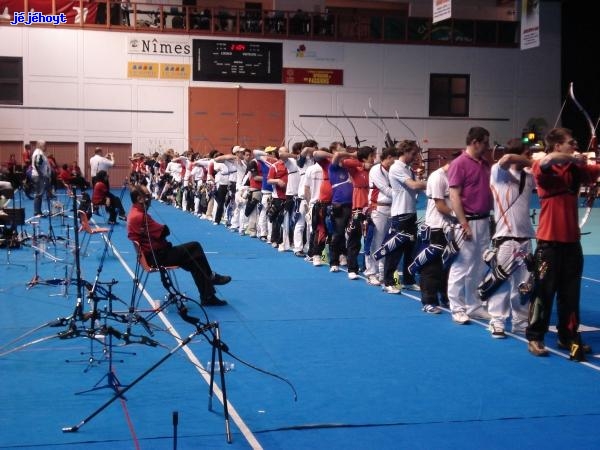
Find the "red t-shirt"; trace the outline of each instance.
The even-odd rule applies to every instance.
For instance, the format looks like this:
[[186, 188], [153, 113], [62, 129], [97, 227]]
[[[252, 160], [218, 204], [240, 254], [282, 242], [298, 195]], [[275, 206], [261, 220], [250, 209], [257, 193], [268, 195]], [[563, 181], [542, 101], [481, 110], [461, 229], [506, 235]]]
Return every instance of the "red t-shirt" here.
[[326, 158], [315, 162], [320, 165], [323, 171], [323, 179], [320, 185], [319, 198], [319, 202], [330, 203], [333, 195], [332, 188], [329, 178], [329, 167], [331, 163], [330, 159]]
[[367, 207], [369, 200], [368, 196], [369, 192], [369, 171], [364, 168], [364, 163], [355, 159], [347, 158], [342, 161], [342, 166], [348, 170], [353, 184], [353, 193], [352, 208], [354, 209]]
[[536, 183], [541, 205], [539, 224], [536, 235], [537, 239], [541, 240], [568, 243], [580, 241], [580, 234], [578, 214], [578, 205], [579, 193], [581, 185], [595, 181], [600, 175], [600, 165], [578, 166], [570, 163], [562, 165], [552, 165], [548, 170], [543, 171], [540, 165], [540, 161], [534, 161], [532, 169]]
[[270, 166], [268, 174], [268, 180], [273, 179], [279, 179], [285, 182], [285, 185], [282, 187], [278, 185], [272, 185], [276, 191], [276, 195], [278, 199], [286, 199], [286, 189], [288, 177], [288, 173], [287, 168], [283, 160], [278, 160]]

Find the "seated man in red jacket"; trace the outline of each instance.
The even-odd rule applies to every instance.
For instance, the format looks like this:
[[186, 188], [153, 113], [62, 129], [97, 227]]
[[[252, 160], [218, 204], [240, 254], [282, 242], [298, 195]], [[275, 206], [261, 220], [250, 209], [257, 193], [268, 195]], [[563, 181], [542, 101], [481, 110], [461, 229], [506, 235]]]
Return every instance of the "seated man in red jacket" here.
[[202, 306], [222, 306], [228, 303], [224, 300], [219, 299], [215, 294], [214, 285], [223, 285], [231, 282], [231, 277], [226, 275], [220, 275], [212, 271], [202, 247], [199, 242], [190, 242], [175, 246], [168, 242], [166, 238], [170, 233], [168, 226], [156, 222], [148, 213], [151, 201], [151, 194], [144, 185], [134, 185], [131, 189], [131, 195], [132, 207], [128, 215], [127, 224], [128, 238], [133, 241], [138, 242], [141, 250], [151, 264], [155, 262], [157, 266], [178, 266], [191, 273], [199, 293]]
[[105, 206], [109, 215], [108, 224], [116, 224], [117, 213], [121, 220], [125, 220], [125, 211], [121, 202], [120, 198], [110, 192], [108, 176], [107, 171], [102, 170], [97, 173], [95, 179], [95, 183], [93, 187], [92, 199], [92, 203], [96, 211], [101, 206]]

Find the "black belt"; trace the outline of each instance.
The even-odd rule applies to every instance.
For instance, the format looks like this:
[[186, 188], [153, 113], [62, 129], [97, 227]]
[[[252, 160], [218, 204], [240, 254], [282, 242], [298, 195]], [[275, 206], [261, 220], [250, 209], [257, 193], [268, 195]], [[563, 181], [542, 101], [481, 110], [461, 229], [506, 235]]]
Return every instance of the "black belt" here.
[[521, 243], [525, 242], [530, 240], [530, 238], [522, 238], [506, 236], [496, 238], [492, 240], [493, 245], [494, 247], [498, 247], [502, 244], [508, 241], [515, 241]]
[[485, 219], [490, 217], [490, 214], [488, 213], [484, 214], [465, 214], [465, 217], [467, 221], [471, 221]]
[[550, 247], [556, 247], [574, 245], [580, 245], [580, 241], [572, 242], [565, 242], [553, 241], [539, 240], [538, 238], [537, 243], [537, 247], [543, 246]]

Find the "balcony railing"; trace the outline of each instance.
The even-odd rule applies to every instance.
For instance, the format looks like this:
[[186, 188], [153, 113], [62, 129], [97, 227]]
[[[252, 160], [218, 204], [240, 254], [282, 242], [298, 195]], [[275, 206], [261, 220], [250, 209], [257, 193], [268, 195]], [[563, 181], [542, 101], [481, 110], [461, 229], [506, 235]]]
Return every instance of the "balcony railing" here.
[[[77, 27], [123, 31], [174, 33], [215, 36], [244, 37], [257, 37], [275, 39], [318, 40], [415, 44], [431, 44], [461, 46], [516, 47], [519, 41], [519, 22], [450, 19], [433, 25], [431, 19], [396, 15], [389, 11], [383, 11], [379, 14], [317, 13], [298, 11], [255, 10], [224, 8], [204, 8], [197, 6], [177, 6], [134, 3], [107, 0], [89, 1], [79, 0], [78, 15], [68, 9], [78, 2], [55, 0], [43, 2], [36, 0], [23, 0], [21, 11], [29, 11], [34, 4], [47, 11], [39, 11], [45, 14], [59, 14], [64, 11], [68, 19], [61, 27]], [[0, 24], [7, 25], [13, 18], [14, 11], [6, 11], [0, 19]], [[9, 4], [22, 3], [12, 0]], [[36, 23], [37, 26], [49, 26]]]

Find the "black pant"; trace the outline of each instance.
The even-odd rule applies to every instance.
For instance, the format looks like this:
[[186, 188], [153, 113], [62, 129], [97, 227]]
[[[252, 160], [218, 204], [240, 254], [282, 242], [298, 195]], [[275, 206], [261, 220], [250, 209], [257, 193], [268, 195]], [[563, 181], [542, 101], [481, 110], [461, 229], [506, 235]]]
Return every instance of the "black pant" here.
[[324, 249], [329, 236], [328, 235], [327, 227], [325, 221], [329, 204], [327, 203], [316, 202], [312, 208], [311, 231], [308, 255], [311, 256], [318, 256], [320, 257]]
[[535, 253], [535, 283], [533, 300], [530, 304], [529, 325], [526, 331], [527, 340], [543, 340], [545, 334], [548, 330], [554, 297], [556, 296], [557, 304], [557, 329], [559, 339], [566, 343], [577, 339], [580, 320], [579, 313], [580, 291], [583, 263], [583, 255], [580, 242], [565, 243], [538, 241]]
[[[440, 298], [444, 304], [448, 304], [447, 292], [448, 270], [444, 270], [442, 260], [442, 254], [428, 262], [420, 269], [420, 277], [421, 299], [422, 305], [439, 305]], [[443, 230], [439, 230], [431, 230], [430, 237], [430, 245], [438, 245], [445, 247], [447, 243]]]
[[332, 204], [331, 219], [333, 223], [334, 227], [329, 248], [329, 260], [330, 265], [339, 265], [340, 255], [345, 255], [347, 252], [345, 232], [352, 215], [351, 204], [337, 204]]
[[285, 200], [278, 198], [272, 198], [271, 203], [267, 212], [268, 216], [268, 220], [272, 223], [271, 242], [277, 244], [283, 243], [283, 232], [282, 227], [284, 216], [284, 206]]
[[146, 255], [147, 259], [150, 263], [154, 262], [160, 266], [178, 266], [187, 271], [190, 272], [197, 287], [201, 300], [207, 300], [215, 294], [215, 290], [212, 280], [212, 270], [200, 243], [196, 242], [190, 242], [155, 251], [155, 256], [151, 254]]
[[[394, 285], [394, 273], [397, 269], [401, 259], [403, 260], [403, 284], [408, 285], [415, 284], [415, 277], [409, 273], [408, 266], [412, 263], [415, 244], [415, 240], [409, 240], [386, 255], [384, 262], [384, 282], [386, 286]], [[403, 231], [410, 234], [416, 238], [417, 227], [416, 226], [416, 214], [411, 213], [389, 218], [390, 229], [394, 229], [397, 231]]]
[[217, 205], [216, 211], [214, 217], [214, 222], [220, 225], [223, 215], [225, 206], [225, 202], [229, 186], [227, 185], [219, 185], [216, 192], [215, 201]]
[[347, 237], [346, 244], [347, 250], [348, 272], [358, 273], [359, 271], [358, 256], [361, 249], [361, 243], [363, 235], [363, 224], [367, 217], [358, 209], [353, 211], [349, 223], [347, 230]]

